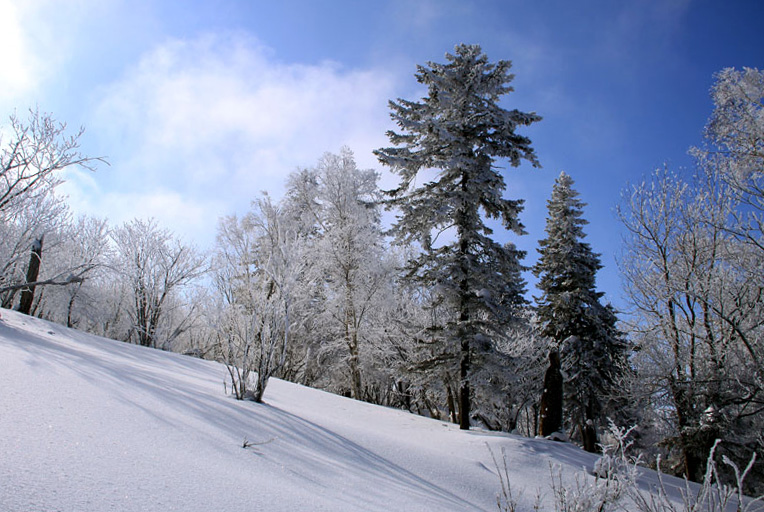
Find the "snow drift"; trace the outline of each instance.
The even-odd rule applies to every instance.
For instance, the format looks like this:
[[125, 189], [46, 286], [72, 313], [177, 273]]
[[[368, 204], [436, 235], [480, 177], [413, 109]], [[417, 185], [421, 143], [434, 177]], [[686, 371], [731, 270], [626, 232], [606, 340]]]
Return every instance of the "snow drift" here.
[[496, 510], [500, 482], [489, 448], [498, 454], [505, 450], [512, 486], [523, 509], [530, 510], [537, 494], [551, 496], [550, 464], [570, 476], [592, 468], [596, 458], [572, 445], [476, 430], [465, 432], [451, 424], [357, 401], [273, 379], [261, 404], [234, 400], [224, 392], [224, 365], [101, 338], [4, 310], [0, 326], [0, 511], [57, 510], [98, 511], [209, 511], [382, 510], [431, 511]]

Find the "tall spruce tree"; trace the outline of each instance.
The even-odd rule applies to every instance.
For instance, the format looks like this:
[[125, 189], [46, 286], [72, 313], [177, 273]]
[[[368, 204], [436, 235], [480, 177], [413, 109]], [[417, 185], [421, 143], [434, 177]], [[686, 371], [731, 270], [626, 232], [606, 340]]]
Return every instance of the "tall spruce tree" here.
[[[564, 377], [566, 411], [572, 422], [579, 430], [584, 448], [592, 452], [597, 450], [597, 426], [601, 419], [603, 409], [624, 367], [626, 347], [616, 327], [617, 318], [611, 305], [601, 305], [602, 293], [595, 290], [596, 272], [602, 267], [598, 254], [592, 252], [590, 245], [582, 241], [585, 236], [582, 227], [588, 222], [582, 217], [585, 204], [578, 199], [579, 193], [572, 188], [573, 180], [563, 171], [555, 182], [551, 199], [547, 202], [549, 215], [546, 224], [547, 237], [540, 241], [540, 259], [532, 270], [539, 279], [538, 288], [544, 293], [537, 299], [539, 319], [542, 325], [542, 333], [552, 341], [551, 352], [559, 351]], [[556, 410], [541, 410], [540, 434], [547, 434], [562, 427], [543, 422], [556, 416]], [[546, 387], [541, 405], [559, 403], [563, 391], [559, 386]]]
[[[512, 305], [523, 302], [524, 283], [520, 275], [523, 253], [510, 244], [502, 245], [491, 239], [492, 230], [484, 223], [484, 217], [500, 220], [504, 228], [518, 234], [525, 233], [518, 216], [522, 209], [522, 200], [504, 199], [505, 181], [494, 165], [496, 158], [506, 158], [515, 168], [525, 159], [534, 166], [539, 165], [529, 139], [516, 133], [517, 126], [526, 126], [541, 119], [537, 114], [503, 109], [498, 103], [501, 97], [512, 91], [509, 60], [491, 64], [478, 45], [460, 45], [455, 48], [455, 55], [446, 54], [447, 64], [432, 63], [417, 67], [416, 79], [428, 87], [428, 95], [419, 102], [400, 99], [389, 103], [391, 116], [402, 132], [389, 131], [387, 135], [394, 147], [375, 150], [378, 159], [402, 177], [400, 187], [389, 192], [389, 204], [400, 209], [393, 231], [399, 241], [419, 243], [424, 251], [408, 264], [408, 276], [432, 290], [453, 314], [444, 327], [442, 340], [451, 346], [458, 362], [460, 427], [468, 430], [470, 423], [470, 401], [471, 353], [476, 346], [484, 346], [506, 322]], [[421, 170], [436, 170], [435, 179], [417, 186], [415, 180]], [[455, 236], [439, 241], [438, 236], [451, 229]]]

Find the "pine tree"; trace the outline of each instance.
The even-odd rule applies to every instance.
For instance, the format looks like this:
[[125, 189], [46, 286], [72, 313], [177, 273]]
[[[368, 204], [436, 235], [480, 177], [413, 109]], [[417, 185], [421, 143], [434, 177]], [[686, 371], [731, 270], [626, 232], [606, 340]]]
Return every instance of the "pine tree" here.
[[[556, 181], [549, 201], [546, 228], [547, 237], [540, 241], [540, 258], [533, 271], [540, 279], [538, 287], [543, 293], [538, 300], [538, 315], [542, 325], [542, 333], [552, 341], [551, 352], [559, 351], [564, 375], [565, 398], [568, 414], [579, 430], [585, 450], [596, 451], [596, 429], [607, 397], [623, 369], [625, 346], [616, 327], [617, 318], [612, 307], [600, 304], [603, 293], [595, 290], [596, 272], [602, 267], [598, 254], [592, 252], [590, 245], [582, 241], [585, 236], [582, 228], [588, 222], [582, 218], [584, 203], [578, 199], [578, 192], [572, 188], [573, 180], [563, 172]], [[563, 391], [556, 386], [545, 389], [542, 403], [559, 403]], [[556, 411], [541, 411], [541, 433], [547, 435], [563, 425], [544, 425], [545, 420], [554, 417]]]
[[[538, 162], [529, 139], [516, 133], [517, 127], [541, 120], [536, 114], [504, 109], [498, 105], [499, 99], [513, 90], [509, 85], [512, 80], [509, 61], [489, 62], [478, 45], [457, 45], [454, 55], [446, 54], [447, 64], [431, 63], [417, 68], [416, 79], [428, 87], [428, 94], [420, 103], [402, 99], [390, 102], [391, 116], [402, 131], [386, 133], [394, 147], [374, 151], [380, 161], [401, 176], [400, 187], [389, 192], [391, 206], [398, 207], [400, 212], [392, 230], [399, 242], [420, 244], [423, 250], [420, 256], [409, 262], [408, 276], [434, 291], [454, 315], [445, 326], [443, 338], [447, 344], [458, 345], [459, 403], [460, 428], [469, 429], [471, 353], [475, 345], [484, 345], [503, 323], [511, 305], [522, 302], [524, 283], [520, 275], [523, 253], [510, 244], [503, 246], [491, 239], [492, 230], [485, 224], [483, 216], [500, 220], [505, 228], [517, 234], [525, 233], [518, 216], [522, 209], [522, 201], [502, 198], [506, 183], [494, 165], [495, 158], [505, 158], [515, 167], [525, 160], [538, 167]], [[414, 179], [425, 169], [437, 170], [435, 180], [417, 186]], [[438, 236], [451, 228], [454, 240], [439, 240]]]

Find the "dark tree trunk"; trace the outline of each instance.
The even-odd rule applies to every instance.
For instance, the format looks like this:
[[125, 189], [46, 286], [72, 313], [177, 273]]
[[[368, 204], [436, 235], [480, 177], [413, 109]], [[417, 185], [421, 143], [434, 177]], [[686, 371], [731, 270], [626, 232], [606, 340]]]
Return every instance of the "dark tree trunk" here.
[[447, 405], [449, 413], [449, 418], [452, 423], [458, 423], [458, 416], [454, 399], [454, 395], [452, 391], [452, 388], [449, 382], [446, 382], [445, 384], [447, 395]]
[[562, 430], [563, 414], [563, 380], [559, 353], [556, 349], [549, 352], [549, 366], [545, 374], [544, 381], [544, 388], [540, 402], [538, 435], [545, 437]]
[[258, 375], [256, 382], [255, 388], [251, 394], [251, 398], [254, 402], [258, 403], [262, 403], [263, 399], [264, 392], [267, 385], [268, 379], [260, 377], [260, 372]]
[[82, 285], [78, 285], [77, 290], [72, 294], [68, 303], [67, 312], [67, 327], [71, 328], [75, 328], [75, 323], [73, 319], [73, 311], [76, 295]]
[[460, 429], [465, 430], [469, 430], [470, 426], [470, 384], [469, 380], [470, 360], [470, 354], [469, 339], [463, 338], [461, 342], [460, 380], [459, 409], [459, 421]]
[[[26, 282], [32, 283], [37, 281], [40, 269], [43, 238], [42, 236], [32, 243], [30, 261], [27, 273]], [[35, 292], [35, 285], [26, 287], [22, 291], [18, 311], [28, 315], [30, 314]]]
[[348, 342], [348, 345], [350, 356], [348, 361], [350, 370], [351, 396], [357, 400], [363, 400], [362, 383], [359, 362], [359, 351], [357, 333], [353, 331]]
[[[471, 356], [470, 349], [472, 329], [467, 327], [470, 320], [469, 302], [471, 293], [468, 278], [470, 271], [468, 262], [469, 250], [468, 234], [471, 227], [467, 219], [472, 217], [468, 215], [467, 208], [477, 208], [476, 205], [463, 204], [456, 216], [457, 233], [459, 241], [459, 247], [458, 251], [461, 275], [459, 285], [459, 326], [460, 348], [459, 424], [461, 430], [469, 430], [470, 426], [471, 400], [470, 378], [471, 362]], [[460, 184], [463, 198], [468, 196], [468, 174], [463, 170]]]
[[407, 381], [401, 380], [396, 381], [396, 388], [400, 396], [399, 401], [403, 406], [406, 410], [411, 411], [412, 401], [411, 393], [410, 389], [410, 385]]
[[698, 444], [692, 433], [697, 429], [692, 428], [695, 415], [693, 409], [694, 394], [687, 383], [684, 383], [673, 377], [670, 382], [675, 408], [679, 433], [678, 438], [683, 457], [684, 476], [691, 481], [698, 482], [702, 479], [705, 469], [705, 458], [698, 453], [696, 446]]
[[581, 430], [582, 442], [584, 450], [591, 453], [598, 453], [599, 451], [597, 443], [597, 437], [596, 430], [592, 421], [588, 419], [585, 424], [581, 426]]
[[592, 399], [589, 399], [586, 409], [586, 417], [584, 422], [580, 427], [580, 431], [584, 450], [591, 453], [599, 453], [600, 449], [597, 436]]

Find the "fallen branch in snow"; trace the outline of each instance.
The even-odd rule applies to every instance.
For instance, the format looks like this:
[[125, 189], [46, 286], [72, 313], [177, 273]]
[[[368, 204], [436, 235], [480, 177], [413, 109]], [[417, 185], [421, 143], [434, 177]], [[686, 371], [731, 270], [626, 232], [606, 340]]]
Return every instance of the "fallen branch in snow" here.
[[243, 443], [242, 444], [242, 448], [246, 449], [253, 446], [259, 446], [271, 443], [276, 439], [272, 438], [266, 441], [260, 442], [253, 442], [249, 441], [245, 436]]

